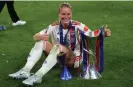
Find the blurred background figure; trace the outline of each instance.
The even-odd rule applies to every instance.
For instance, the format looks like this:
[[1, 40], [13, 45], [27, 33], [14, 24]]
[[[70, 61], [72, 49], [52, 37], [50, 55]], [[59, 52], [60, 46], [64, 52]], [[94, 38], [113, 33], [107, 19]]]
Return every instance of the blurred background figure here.
[[0, 32], [2, 30], [6, 30], [6, 27], [4, 26], [0, 26]]
[[23, 25], [27, 24], [26, 23], [26, 21], [24, 21], [20, 20], [20, 19], [17, 14], [14, 8], [14, 1], [13, 0], [11, 1], [0, 1], [0, 14], [6, 3], [8, 11], [10, 16], [13, 23], [12, 22], [12, 26]]

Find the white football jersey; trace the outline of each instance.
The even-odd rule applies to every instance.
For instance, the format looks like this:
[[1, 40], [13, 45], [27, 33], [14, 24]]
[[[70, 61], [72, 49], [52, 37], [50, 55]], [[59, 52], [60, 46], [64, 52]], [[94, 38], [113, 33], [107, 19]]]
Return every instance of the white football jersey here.
[[[74, 52], [75, 55], [78, 56], [80, 55], [80, 45], [77, 37], [79, 37], [79, 34], [76, 32], [80, 31], [83, 31], [85, 35], [91, 37], [95, 37], [99, 35], [100, 34], [100, 30], [92, 31], [84, 24], [76, 21], [72, 21], [72, 26], [74, 26], [75, 27], [76, 41]], [[59, 22], [55, 23], [50, 25], [45, 29], [41, 31], [40, 30], [40, 34], [45, 34], [45, 33], [49, 34], [50, 38], [52, 42], [52, 44], [59, 44], [60, 42], [60, 38], [59, 25], [60, 27]], [[66, 45], [69, 49], [71, 45], [70, 42], [70, 31], [69, 33], [68, 30], [69, 29], [63, 29], [63, 38], [64, 38], [66, 34], [67, 34], [66, 43]], [[67, 33], [68, 32], [68, 35]]]

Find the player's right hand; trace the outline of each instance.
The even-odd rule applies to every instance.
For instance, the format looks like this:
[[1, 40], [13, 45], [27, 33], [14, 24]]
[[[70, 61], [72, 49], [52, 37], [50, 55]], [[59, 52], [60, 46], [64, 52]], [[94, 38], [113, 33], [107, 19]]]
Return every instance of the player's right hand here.
[[45, 41], [48, 41], [49, 39], [49, 35], [45, 33], [46, 34], [42, 35], [42, 39]]

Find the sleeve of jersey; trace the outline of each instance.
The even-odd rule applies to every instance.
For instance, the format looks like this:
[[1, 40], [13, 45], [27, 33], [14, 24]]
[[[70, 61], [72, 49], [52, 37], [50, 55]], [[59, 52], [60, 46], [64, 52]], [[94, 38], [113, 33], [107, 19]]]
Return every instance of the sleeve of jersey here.
[[82, 25], [78, 26], [79, 30], [81, 30], [83, 32], [85, 36], [91, 37], [95, 37], [99, 36], [99, 35], [101, 31], [102, 30], [98, 29], [93, 31], [90, 30], [92, 29], [90, 29], [85, 25], [81, 23], [81, 24]]
[[39, 32], [42, 36], [43, 35], [47, 33], [47, 34], [51, 34], [50, 33], [52, 29], [52, 26], [50, 24], [48, 27]]

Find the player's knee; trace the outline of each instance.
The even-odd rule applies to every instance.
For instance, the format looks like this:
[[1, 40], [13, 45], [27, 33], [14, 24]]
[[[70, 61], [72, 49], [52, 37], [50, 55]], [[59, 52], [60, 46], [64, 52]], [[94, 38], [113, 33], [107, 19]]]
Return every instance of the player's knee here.
[[62, 45], [59, 45], [60, 52], [67, 53], [69, 51], [68, 48]]
[[44, 50], [48, 55], [51, 50], [53, 46], [50, 42], [46, 41], [44, 41]]
[[33, 48], [38, 50], [43, 49], [43, 41], [40, 41], [36, 42]]

